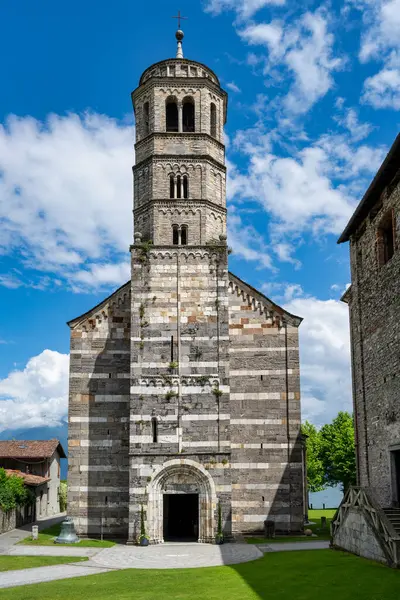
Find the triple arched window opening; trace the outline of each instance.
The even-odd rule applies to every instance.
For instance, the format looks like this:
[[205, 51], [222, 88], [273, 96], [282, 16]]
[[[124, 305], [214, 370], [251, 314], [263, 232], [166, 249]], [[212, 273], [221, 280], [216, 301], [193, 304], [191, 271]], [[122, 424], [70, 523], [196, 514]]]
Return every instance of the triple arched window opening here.
[[187, 199], [189, 196], [189, 182], [187, 173], [183, 175], [177, 174], [178, 175], [170, 174], [170, 199]]

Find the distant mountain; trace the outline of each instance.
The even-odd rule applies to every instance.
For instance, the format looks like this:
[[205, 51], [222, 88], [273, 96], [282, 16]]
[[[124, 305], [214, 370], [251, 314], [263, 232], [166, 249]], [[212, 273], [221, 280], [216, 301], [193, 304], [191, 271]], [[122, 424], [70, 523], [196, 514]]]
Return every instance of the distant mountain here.
[[[38, 428], [12, 430], [8, 429], [0, 433], [0, 440], [36, 440], [57, 438], [61, 443], [66, 454], [68, 450], [68, 427], [66, 423], [60, 427], [36, 427]], [[61, 479], [66, 479], [67, 475], [67, 459], [61, 459]]]

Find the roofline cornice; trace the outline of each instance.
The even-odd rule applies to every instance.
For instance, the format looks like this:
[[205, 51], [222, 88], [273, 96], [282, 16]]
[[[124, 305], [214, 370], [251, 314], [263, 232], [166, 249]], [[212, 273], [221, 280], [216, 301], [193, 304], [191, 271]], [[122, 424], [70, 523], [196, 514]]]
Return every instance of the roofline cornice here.
[[204, 205], [217, 211], [224, 215], [228, 214], [227, 213], [227, 208], [216, 204], [206, 199], [152, 199], [148, 201], [144, 204], [140, 206], [133, 209], [133, 213], [135, 214], [143, 212], [147, 210], [152, 206], [164, 206], [167, 208], [179, 207], [188, 208], [193, 208]]
[[198, 137], [204, 137], [214, 144], [219, 147], [225, 152], [225, 145], [221, 142], [206, 132], [175, 132], [157, 131], [153, 131], [143, 138], [135, 143], [135, 149], [141, 146], [145, 142], [157, 136], [164, 137], [177, 137], [183, 140], [183, 136], [188, 136], [187, 140], [188, 139], [192, 139]]
[[174, 155], [156, 154], [153, 154], [132, 166], [133, 173], [140, 167], [141, 168], [155, 159], [159, 162], [172, 162], [176, 161], [185, 162], [192, 162], [201, 161], [210, 163], [219, 168], [224, 172], [226, 172], [226, 166], [213, 158], [212, 156], [207, 154], [205, 155]]

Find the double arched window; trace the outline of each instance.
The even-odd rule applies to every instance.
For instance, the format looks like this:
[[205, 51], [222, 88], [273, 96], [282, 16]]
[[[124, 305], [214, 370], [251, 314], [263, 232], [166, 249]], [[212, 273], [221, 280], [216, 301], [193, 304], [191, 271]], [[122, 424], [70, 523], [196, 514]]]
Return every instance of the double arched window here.
[[172, 234], [173, 239], [172, 241], [173, 245], [187, 245], [188, 243], [188, 229], [187, 225], [179, 225], [175, 224], [173, 225], [172, 226]]
[[166, 132], [195, 132], [195, 106], [193, 97], [188, 96], [183, 99], [182, 104], [178, 104], [176, 97], [170, 95], [166, 100], [165, 110], [166, 122]]
[[217, 137], [217, 124], [216, 105], [213, 103], [211, 103], [210, 108], [210, 132], [211, 136], [216, 137]]
[[180, 199], [187, 199], [189, 196], [189, 183], [187, 174], [176, 174], [178, 175], [170, 174], [170, 198], [173, 199], [175, 198]]

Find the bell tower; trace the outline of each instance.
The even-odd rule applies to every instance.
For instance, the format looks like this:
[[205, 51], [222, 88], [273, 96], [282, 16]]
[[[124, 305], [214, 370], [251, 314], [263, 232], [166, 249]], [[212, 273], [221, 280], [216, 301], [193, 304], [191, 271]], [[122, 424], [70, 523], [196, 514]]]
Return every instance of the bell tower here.
[[192, 246], [203, 246], [226, 234], [226, 207], [225, 192], [226, 182], [225, 149], [223, 141], [223, 126], [226, 120], [227, 96], [220, 86], [217, 76], [205, 65], [183, 58], [182, 46], [183, 32], [179, 29], [176, 33], [178, 47], [176, 58], [162, 61], [151, 66], [141, 76], [139, 86], [131, 95], [136, 119], [136, 164], [133, 170], [134, 180], [134, 230], [142, 234], [142, 240], [151, 240], [155, 246], [187, 245]]
[[142, 506], [151, 542], [160, 542], [172, 533], [174, 510], [188, 515], [188, 530], [199, 541], [214, 541], [220, 509], [226, 538], [231, 534], [230, 418], [229, 401], [229, 324], [225, 186], [226, 175], [223, 127], [226, 120], [227, 96], [214, 72], [203, 64], [183, 58], [182, 46], [183, 32], [178, 28], [176, 58], [160, 61], [145, 70], [132, 97], [136, 121], [136, 163], [133, 169], [134, 183], [134, 243], [131, 247], [131, 335], [129, 477], [129, 540], [135, 541], [140, 528]]

